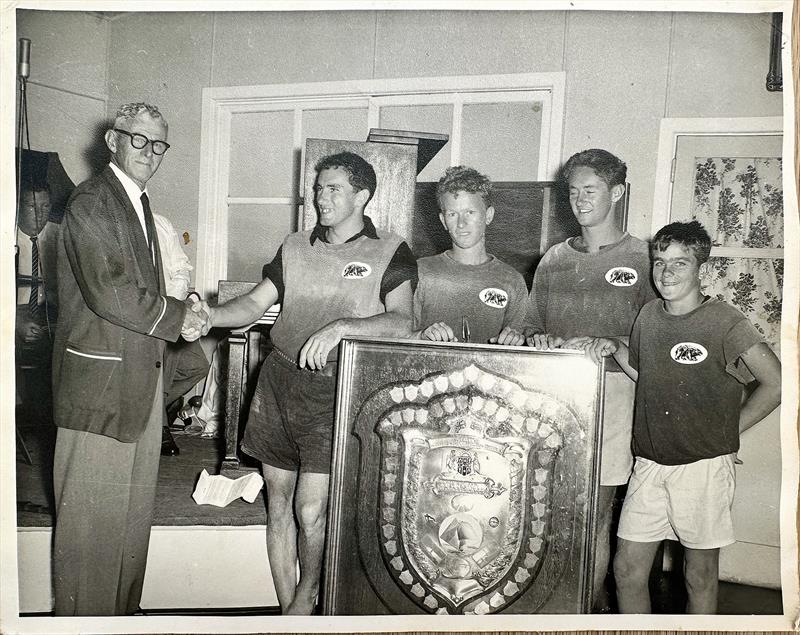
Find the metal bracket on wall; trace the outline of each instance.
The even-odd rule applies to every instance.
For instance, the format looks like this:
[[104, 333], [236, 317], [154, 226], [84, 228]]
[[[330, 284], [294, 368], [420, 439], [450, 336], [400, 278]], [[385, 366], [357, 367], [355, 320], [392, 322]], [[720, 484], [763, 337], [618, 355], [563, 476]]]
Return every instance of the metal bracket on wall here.
[[782, 34], [783, 14], [780, 12], [773, 12], [772, 17], [769, 64], [769, 69], [766, 80], [766, 90], [772, 92], [782, 91], [782, 62], [781, 58], [782, 44]]

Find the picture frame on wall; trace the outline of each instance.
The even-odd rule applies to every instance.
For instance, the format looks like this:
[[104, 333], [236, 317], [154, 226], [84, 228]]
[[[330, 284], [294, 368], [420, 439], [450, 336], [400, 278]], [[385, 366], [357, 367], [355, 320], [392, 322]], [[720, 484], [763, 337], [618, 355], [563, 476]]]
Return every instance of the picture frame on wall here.
[[541, 351], [522, 347], [367, 338], [344, 340], [341, 346], [322, 607], [326, 615], [542, 613], [585, 614], [590, 609], [596, 497], [599, 480], [603, 368], [575, 350]]

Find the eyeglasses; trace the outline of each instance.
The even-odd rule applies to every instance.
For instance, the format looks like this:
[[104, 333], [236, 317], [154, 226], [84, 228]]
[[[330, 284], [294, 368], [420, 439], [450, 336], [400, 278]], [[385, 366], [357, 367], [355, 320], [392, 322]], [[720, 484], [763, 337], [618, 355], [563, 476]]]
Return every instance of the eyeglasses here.
[[152, 152], [156, 155], [163, 155], [171, 145], [161, 140], [151, 140], [144, 135], [137, 133], [133, 133], [120, 129], [114, 128], [112, 129], [116, 132], [122, 133], [130, 137], [130, 142], [133, 148], [138, 149], [144, 149], [149, 143], [152, 148]]

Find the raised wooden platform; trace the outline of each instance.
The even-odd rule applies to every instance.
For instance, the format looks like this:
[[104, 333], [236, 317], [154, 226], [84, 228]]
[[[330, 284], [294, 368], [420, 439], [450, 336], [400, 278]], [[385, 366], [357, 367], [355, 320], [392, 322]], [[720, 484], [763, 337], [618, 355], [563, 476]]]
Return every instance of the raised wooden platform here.
[[[276, 610], [278, 603], [270, 572], [266, 548], [265, 525], [222, 526], [153, 526], [141, 605], [142, 610], [194, 610], [257, 607], [265, 609], [265, 613]], [[19, 611], [24, 614], [47, 614], [52, 611], [53, 603], [51, 576], [51, 547], [52, 529], [48, 527], [20, 527], [17, 533], [17, 545], [19, 580]]]
[[[141, 606], [143, 610], [185, 610], [260, 608], [275, 612], [277, 599], [271, 577], [266, 549], [266, 512], [262, 492], [251, 505], [240, 498], [224, 508], [196, 504], [191, 497], [199, 473], [204, 469], [213, 474], [217, 473], [222, 455], [221, 440], [174, 433], [181, 455], [161, 458], [154, 524], [151, 535], [146, 575]], [[19, 611], [24, 614], [46, 614], [52, 612], [51, 557], [52, 523], [52, 459], [53, 431], [45, 426], [23, 428], [23, 436], [33, 464], [25, 463], [22, 453], [18, 453], [17, 466], [18, 527], [17, 546], [19, 577]]]

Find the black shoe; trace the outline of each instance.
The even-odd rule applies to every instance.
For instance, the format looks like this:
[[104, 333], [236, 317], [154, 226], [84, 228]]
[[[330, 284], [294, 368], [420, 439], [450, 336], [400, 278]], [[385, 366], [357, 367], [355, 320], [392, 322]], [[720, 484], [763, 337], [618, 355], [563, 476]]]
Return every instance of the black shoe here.
[[183, 407], [184, 401], [182, 396], [169, 404], [167, 404], [165, 408], [166, 412], [166, 422], [167, 426], [171, 426], [177, 423], [184, 423], [178, 419], [178, 412]]
[[180, 454], [180, 450], [170, 432], [168, 427], [164, 426], [162, 429], [161, 455], [166, 456], [176, 456]]

